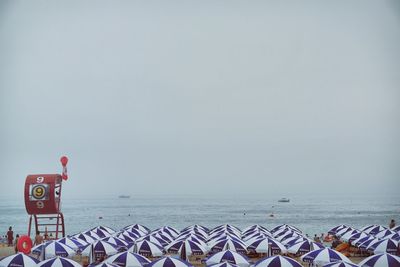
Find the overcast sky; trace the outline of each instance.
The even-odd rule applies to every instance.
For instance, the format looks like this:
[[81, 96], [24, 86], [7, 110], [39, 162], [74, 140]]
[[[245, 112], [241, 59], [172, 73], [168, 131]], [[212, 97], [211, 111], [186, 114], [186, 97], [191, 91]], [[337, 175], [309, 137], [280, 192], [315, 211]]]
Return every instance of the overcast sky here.
[[275, 194], [288, 197], [292, 194], [330, 191], [347, 193], [368, 192], [378, 195], [397, 194], [400, 183], [400, 3], [396, 1], [221, 1], [0, 1], [0, 187], [2, 196], [21, 196], [26, 174], [61, 172], [59, 157], [64, 154], [70, 157], [69, 170], [70, 178], [65, 184], [63, 194], [72, 197], [101, 195], [138, 194]]

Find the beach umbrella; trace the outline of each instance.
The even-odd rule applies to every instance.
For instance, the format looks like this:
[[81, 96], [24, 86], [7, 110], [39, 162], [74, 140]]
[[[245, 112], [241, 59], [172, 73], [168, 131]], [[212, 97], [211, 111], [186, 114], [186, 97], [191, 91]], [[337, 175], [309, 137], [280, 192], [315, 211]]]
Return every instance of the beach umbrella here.
[[332, 262], [324, 265], [321, 267], [358, 267], [358, 265], [348, 262], [342, 261], [338, 261], [336, 262]]
[[187, 256], [192, 255], [203, 255], [207, 253], [207, 249], [201, 245], [196, 242], [189, 240], [176, 240], [178, 241], [173, 241], [171, 244], [166, 247], [166, 251], [170, 253], [177, 254], [181, 253], [180, 252], [184, 245], [185, 248], [185, 252]]
[[345, 228], [348, 228], [348, 226], [341, 224], [343, 225], [339, 225], [334, 227], [328, 231], [328, 234], [332, 235], [336, 235], [337, 232]]
[[[83, 250], [81, 254], [84, 256], [88, 256], [93, 255], [91, 256], [98, 255], [113, 255], [117, 253], [118, 253], [118, 247], [108, 242], [99, 240], [92, 244], [88, 246]], [[94, 253], [94, 255], [91, 254]]]
[[97, 264], [89, 264], [88, 267], [119, 267], [119, 266], [114, 264], [108, 263], [104, 261], [104, 262]]
[[241, 267], [238, 265], [227, 262], [222, 262], [220, 263], [213, 264], [211, 265], [207, 265], [207, 267]]
[[190, 240], [195, 242], [205, 247], [207, 247], [207, 243], [206, 245], [205, 240], [198, 236], [193, 234], [187, 234], [189, 235], [181, 236], [179, 237], [174, 240], [174, 241], [183, 240]]
[[130, 236], [127, 234], [125, 234], [121, 232], [120, 232], [114, 236], [116, 236], [116, 237], [125, 241], [129, 243], [130, 244], [136, 243], [135, 242], [136, 238], [134, 238]]
[[140, 233], [136, 230], [138, 232], [132, 231], [124, 230], [120, 232], [116, 235], [116, 236], [120, 238], [121, 238], [121, 235], [126, 236], [134, 240], [136, 240], [142, 237], [143, 237], [142, 233]]
[[351, 228], [352, 227], [347, 227], [349, 228], [344, 228], [339, 230], [336, 234], [336, 236], [340, 236], [339, 237], [346, 235], [348, 233], [350, 233], [350, 235], [356, 233], [360, 232], [359, 231], [359, 230]]
[[302, 267], [302, 265], [298, 262], [295, 260], [288, 257], [277, 255], [276, 256], [272, 256], [270, 257], [264, 258], [258, 261], [254, 264], [254, 267]]
[[285, 245], [287, 248], [295, 244], [296, 243], [303, 241], [309, 240], [308, 238], [301, 236], [294, 236], [292, 237], [282, 241], [281, 243]]
[[72, 237], [63, 237], [65, 238], [58, 239], [57, 242], [60, 243], [64, 244], [68, 246], [77, 251], [80, 250], [86, 246], [87, 246], [88, 243], [85, 241], [81, 239]]
[[110, 236], [116, 232], [112, 229], [108, 227], [102, 226], [97, 226], [99, 227], [92, 228], [89, 232], [89, 233], [87, 234], [92, 235], [92, 233], [96, 234], [99, 238], [100, 239]]
[[391, 228], [391, 230], [396, 232], [400, 232], [400, 225], [397, 226], [393, 228]]
[[241, 267], [247, 267], [250, 265], [249, 261], [247, 257], [234, 251], [227, 250], [225, 251], [219, 252], [212, 255], [206, 259], [205, 260], [206, 265], [210, 265], [223, 262], [227, 262], [233, 264], [239, 265]]
[[46, 242], [41, 248], [44, 253], [43, 258], [46, 259], [51, 258], [56, 256], [65, 257], [70, 257], [76, 255], [76, 253], [72, 248], [67, 245], [60, 243], [56, 241], [49, 241], [51, 242]]
[[352, 244], [357, 247], [361, 247], [359, 246], [366, 241], [370, 240], [374, 240], [375, 238], [371, 235], [366, 234], [368, 235], [364, 237], [361, 237], [353, 241]]
[[389, 229], [386, 229], [380, 232], [375, 235], [376, 238], [385, 238], [387, 236], [395, 234], [396, 232]]
[[356, 229], [350, 231], [347, 231], [345, 234], [341, 235], [338, 234], [342, 240], [347, 241], [354, 235], [357, 234], [361, 234], [362, 232]]
[[287, 249], [288, 252], [294, 254], [304, 254], [314, 250], [319, 249], [325, 248], [323, 244], [319, 243], [310, 240], [306, 240], [294, 244]]
[[170, 243], [159, 237], [150, 235], [146, 235], [146, 236], [141, 237], [136, 241], [139, 242], [145, 240], [146, 240], [158, 245], [158, 246], [163, 247], [167, 246]]
[[353, 242], [362, 238], [370, 236], [370, 235], [363, 232], [357, 232], [359, 233], [355, 233], [349, 236], [342, 236], [342, 238], [343, 240], [353, 244], [355, 243]]
[[157, 232], [161, 233], [166, 234], [166, 235], [171, 237], [171, 239], [173, 239], [179, 235], [179, 231], [172, 227], [168, 226], [163, 226], [165, 227], [162, 227], [156, 230], [155, 232]]
[[67, 258], [57, 257], [55, 257], [38, 263], [38, 267], [82, 267], [80, 263], [77, 262]]
[[270, 235], [268, 235], [264, 233], [260, 232], [258, 233], [256, 233], [252, 235], [250, 235], [243, 239], [244, 242], [249, 245], [255, 241], [259, 239], [266, 238], [274, 238]]
[[374, 255], [373, 255], [365, 259], [358, 264], [359, 267], [400, 267], [400, 257], [393, 255], [385, 253]]
[[218, 252], [229, 249], [233, 251], [235, 251], [242, 254], [246, 254], [247, 252], [246, 244], [245, 244], [241, 241], [237, 239], [230, 238], [226, 238], [226, 239], [218, 241], [210, 247], [210, 250], [213, 252]]
[[110, 237], [103, 238], [102, 241], [105, 241], [114, 245], [118, 247], [127, 247], [129, 246], [128, 242], [120, 238], [116, 237], [108, 236]]
[[358, 247], [362, 249], [367, 249], [375, 243], [379, 241], [379, 239], [375, 238], [371, 239], [369, 239], [359, 245]]
[[398, 232], [395, 233], [387, 236], [383, 239], [389, 239], [389, 238], [391, 239], [399, 242], [400, 240], [400, 233], [396, 233]]
[[149, 234], [151, 232], [150, 229], [143, 225], [139, 224], [131, 224], [133, 225], [129, 225], [123, 228], [126, 230], [131, 231], [138, 230], [143, 233], [143, 235]]
[[388, 239], [383, 239], [385, 240], [380, 240], [369, 246], [368, 249], [369, 251], [373, 251], [374, 254], [387, 253], [392, 254], [396, 254], [398, 251], [398, 242], [394, 240]]
[[30, 256], [26, 255], [22, 253], [19, 253], [5, 257], [0, 260], [0, 267], [36, 267], [38, 262], [40, 262], [38, 260]]
[[339, 252], [336, 251], [329, 248], [325, 248], [321, 249], [318, 249], [307, 253], [300, 258], [304, 262], [318, 264], [326, 264], [331, 262], [342, 261], [351, 262], [348, 258]]
[[387, 229], [386, 227], [379, 225], [370, 225], [372, 226], [368, 227], [362, 231], [368, 234], [375, 235], [382, 231]]
[[93, 263], [88, 265], [88, 267], [119, 267], [119, 266], [114, 264], [108, 263], [104, 261], [105, 262], [95, 264]]
[[96, 234], [92, 233], [92, 235], [89, 235], [85, 233], [81, 233], [74, 236], [75, 237], [81, 239], [88, 243], [93, 243], [97, 240], [100, 239]]
[[105, 262], [117, 265], [121, 267], [142, 267], [150, 263], [150, 261], [146, 258], [138, 254], [130, 252], [123, 252], [114, 255], [106, 259]]
[[141, 240], [143, 241], [139, 241], [129, 248], [129, 251], [140, 254], [141, 255], [147, 257], [158, 257], [163, 255], [164, 253], [164, 249], [160, 246], [156, 244], [146, 240]]
[[134, 228], [129, 228], [131, 229], [123, 229], [123, 232], [127, 232], [131, 235], [138, 238], [145, 236], [149, 234], [148, 232], [144, 232], [138, 229]]
[[150, 263], [151, 264], [146, 265], [146, 267], [194, 267], [189, 262], [179, 259], [167, 256], [159, 259]]
[[266, 253], [277, 254], [281, 253], [283, 254], [287, 252], [286, 248], [283, 244], [278, 241], [273, 239], [274, 238], [263, 238], [255, 241], [250, 244], [247, 248], [249, 251], [254, 251], [258, 253]]

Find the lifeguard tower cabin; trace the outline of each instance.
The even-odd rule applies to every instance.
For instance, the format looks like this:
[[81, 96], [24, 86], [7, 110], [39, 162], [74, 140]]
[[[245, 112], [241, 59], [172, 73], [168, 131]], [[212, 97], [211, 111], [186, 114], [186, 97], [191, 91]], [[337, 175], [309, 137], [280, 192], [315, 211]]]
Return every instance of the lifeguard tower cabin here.
[[57, 239], [65, 236], [65, 230], [64, 217], [61, 211], [61, 197], [62, 181], [68, 179], [66, 167], [68, 160], [65, 156], [60, 159], [63, 166], [63, 174], [31, 174], [26, 177], [24, 191], [26, 212], [30, 215], [28, 230], [28, 236], [31, 236], [32, 222], [34, 226], [34, 236], [38, 230], [43, 234], [47, 234], [49, 238]]

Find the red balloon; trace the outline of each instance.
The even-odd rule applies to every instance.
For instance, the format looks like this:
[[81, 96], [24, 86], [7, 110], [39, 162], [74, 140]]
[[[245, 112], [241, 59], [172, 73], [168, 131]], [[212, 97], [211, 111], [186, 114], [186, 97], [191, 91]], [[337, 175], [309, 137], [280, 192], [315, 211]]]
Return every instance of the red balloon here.
[[62, 164], [62, 166], [66, 166], [68, 162], [68, 158], [66, 156], [62, 156], [60, 160]]

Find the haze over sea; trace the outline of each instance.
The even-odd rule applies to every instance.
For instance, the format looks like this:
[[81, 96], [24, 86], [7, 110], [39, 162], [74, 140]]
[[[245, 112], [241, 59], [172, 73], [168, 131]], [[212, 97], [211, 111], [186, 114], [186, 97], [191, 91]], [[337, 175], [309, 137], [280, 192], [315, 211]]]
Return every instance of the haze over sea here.
[[[324, 195], [318, 192], [314, 195], [285, 196], [291, 199], [290, 203], [277, 203], [278, 197], [267, 194], [260, 196], [229, 196], [223, 197], [209, 196], [133, 196], [128, 199], [121, 199], [117, 197], [79, 198], [63, 198], [62, 208], [66, 221], [66, 234], [73, 234], [100, 225], [106, 225], [116, 230], [133, 223], [140, 223], [152, 229], [166, 225], [174, 227], [179, 230], [189, 225], [196, 224], [201, 224], [208, 227], [214, 227], [220, 224], [228, 223], [243, 228], [252, 224], [260, 224], [270, 229], [278, 224], [287, 223], [298, 227], [305, 233], [312, 235], [322, 233], [339, 224], [345, 224], [358, 228], [368, 224], [380, 224], [386, 226], [391, 218], [400, 223], [400, 197], [393, 195], [376, 197], [372, 195], [359, 195], [341, 196], [329, 194]], [[9, 226], [13, 226], [15, 233], [26, 233], [29, 217], [25, 210], [23, 198], [8, 198], [0, 197], [0, 230], [2, 235]], [[269, 217], [271, 213], [275, 214], [273, 218]]]

